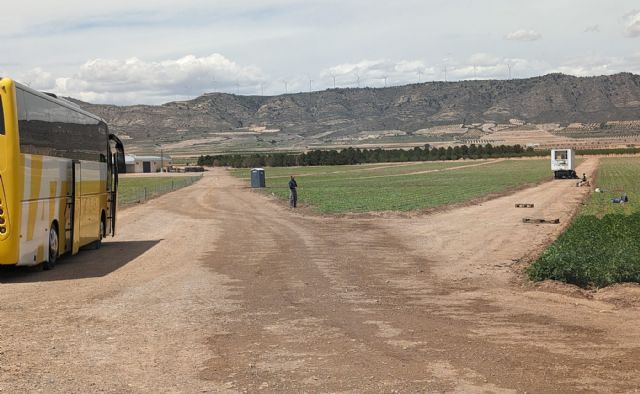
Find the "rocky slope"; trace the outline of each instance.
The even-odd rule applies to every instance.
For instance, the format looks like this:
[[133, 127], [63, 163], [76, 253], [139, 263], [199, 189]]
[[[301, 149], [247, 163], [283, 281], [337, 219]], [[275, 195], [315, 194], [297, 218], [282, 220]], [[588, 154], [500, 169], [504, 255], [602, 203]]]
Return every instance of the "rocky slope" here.
[[128, 106], [100, 105], [78, 102], [84, 108], [103, 117], [117, 133], [131, 137], [131, 143], [163, 142], [168, 143], [206, 137], [212, 132], [225, 132], [254, 131], [262, 128], [279, 130], [281, 134], [288, 134], [306, 138], [317, 136], [337, 138], [365, 131], [388, 130], [413, 131], [439, 125], [492, 122], [504, 123], [514, 119], [535, 123], [603, 122], [609, 120], [629, 120], [640, 119], [640, 75], [622, 73], [610, 76], [582, 77], [554, 74], [526, 79], [449, 82], [435, 82], [385, 88], [335, 89], [309, 93], [301, 93], [267, 97], [255, 96], [241, 96], [219, 93], [207, 94], [189, 101], [172, 102], [157, 106], [142, 105]]

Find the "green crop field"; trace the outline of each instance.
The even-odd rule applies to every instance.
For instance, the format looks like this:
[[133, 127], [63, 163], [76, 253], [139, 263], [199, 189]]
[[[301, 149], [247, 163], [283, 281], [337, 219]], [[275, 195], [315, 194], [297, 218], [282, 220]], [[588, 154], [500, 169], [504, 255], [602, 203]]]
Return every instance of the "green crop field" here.
[[146, 201], [150, 199], [177, 189], [190, 185], [201, 178], [201, 176], [163, 176], [141, 177], [120, 177], [119, 182], [118, 201], [119, 205], [124, 206]]
[[[533, 280], [553, 279], [578, 285], [584, 287], [601, 287], [620, 282], [640, 282], [640, 181], [640, 158], [607, 158], [601, 160], [596, 185], [603, 193], [594, 193], [571, 225], [528, 269], [529, 276]], [[624, 204], [612, 204], [611, 199], [620, 196], [624, 193], [628, 194], [629, 202]]]
[[[433, 162], [344, 166], [329, 166], [285, 168], [266, 168], [266, 179], [267, 187], [264, 191], [283, 199], [287, 199], [288, 193], [287, 183], [289, 175], [295, 175], [299, 186], [298, 190], [299, 202], [323, 213], [369, 212], [374, 211], [407, 211], [433, 208], [451, 204], [460, 203], [491, 194], [504, 192], [526, 184], [539, 182], [552, 177], [548, 160], [506, 160], [493, 162], [479, 161]], [[236, 176], [243, 178], [248, 182], [249, 170], [240, 169], [231, 171]], [[441, 171], [447, 169], [481, 163], [485, 165]], [[441, 170], [440, 172], [417, 173], [434, 170]]]

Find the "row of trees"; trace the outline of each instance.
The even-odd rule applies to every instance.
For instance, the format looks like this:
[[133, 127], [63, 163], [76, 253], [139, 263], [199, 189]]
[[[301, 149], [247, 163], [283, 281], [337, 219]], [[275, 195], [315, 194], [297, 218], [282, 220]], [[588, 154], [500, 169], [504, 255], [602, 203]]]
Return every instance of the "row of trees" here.
[[389, 162], [422, 161], [492, 158], [507, 157], [540, 156], [548, 155], [549, 151], [535, 151], [530, 147], [525, 149], [522, 145], [508, 145], [492, 146], [491, 144], [435, 148], [427, 144], [423, 147], [417, 147], [409, 150], [401, 149], [394, 149], [388, 150], [379, 148], [373, 149], [346, 148], [341, 150], [314, 150], [304, 153], [276, 153], [254, 154], [212, 155], [199, 156], [198, 165], [215, 166], [228, 166], [238, 168], [248, 168], [268, 166], [301, 166], [324, 165], [340, 165]]

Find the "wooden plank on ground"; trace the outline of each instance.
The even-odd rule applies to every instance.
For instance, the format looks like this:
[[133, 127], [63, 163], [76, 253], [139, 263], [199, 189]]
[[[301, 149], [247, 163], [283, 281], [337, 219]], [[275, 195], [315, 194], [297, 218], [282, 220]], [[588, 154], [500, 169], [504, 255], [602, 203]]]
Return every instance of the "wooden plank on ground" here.
[[560, 222], [559, 218], [554, 219], [534, 218], [524, 218], [521, 220], [525, 223], [542, 224], [559, 224]]

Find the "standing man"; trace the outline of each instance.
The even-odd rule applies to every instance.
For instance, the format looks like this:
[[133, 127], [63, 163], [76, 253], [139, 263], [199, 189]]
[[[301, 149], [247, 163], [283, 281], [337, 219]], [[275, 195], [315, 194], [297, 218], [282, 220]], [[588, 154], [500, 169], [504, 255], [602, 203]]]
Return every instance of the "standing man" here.
[[290, 208], [296, 208], [297, 204], [297, 183], [295, 180], [294, 176], [291, 176], [290, 180], [288, 184], [290, 190], [289, 199], [289, 204]]

